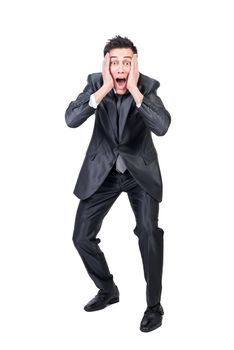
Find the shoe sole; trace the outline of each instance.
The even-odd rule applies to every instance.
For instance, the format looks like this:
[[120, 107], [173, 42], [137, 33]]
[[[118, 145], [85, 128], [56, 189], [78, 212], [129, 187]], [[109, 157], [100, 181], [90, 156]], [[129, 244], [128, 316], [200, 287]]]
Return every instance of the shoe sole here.
[[118, 297], [111, 299], [108, 303], [109, 305], [112, 304], [119, 302], [119, 297]]
[[154, 330], [158, 328], [162, 325], [162, 322], [160, 322], [160, 323], [149, 329], [145, 328], [141, 328], [139, 329], [143, 332], [149, 332]]
[[88, 309], [84, 308], [85, 311], [89, 312], [101, 310], [107, 307], [108, 306], [113, 304], [119, 302], [119, 297], [116, 297], [112, 299], [103, 307], [92, 309]]

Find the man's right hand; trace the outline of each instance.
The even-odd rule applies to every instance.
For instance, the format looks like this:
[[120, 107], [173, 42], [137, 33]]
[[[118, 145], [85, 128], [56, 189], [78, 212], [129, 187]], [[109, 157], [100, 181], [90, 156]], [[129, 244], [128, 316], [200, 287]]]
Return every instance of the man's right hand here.
[[110, 54], [108, 53], [107, 52], [104, 58], [102, 67], [103, 85], [110, 91], [114, 86], [114, 84], [113, 79], [110, 73]]
[[101, 88], [94, 93], [96, 104], [99, 104], [102, 100], [109, 92], [114, 86], [114, 82], [112, 77], [110, 73], [110, 57], [109, 53], [107, 53], [104, 58], [102, 68], [103, 84]]

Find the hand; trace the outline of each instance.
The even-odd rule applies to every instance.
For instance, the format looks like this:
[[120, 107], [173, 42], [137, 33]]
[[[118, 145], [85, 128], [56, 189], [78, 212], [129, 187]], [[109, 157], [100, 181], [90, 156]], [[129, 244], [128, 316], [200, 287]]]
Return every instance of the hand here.
[[139, 72], [138, 65], [137, 54], [134, 54], [132, 59], [131, 62], [131, 67], [128, 78], [127, 83], [127, 89], [130, 91], [135, 88], [137, 87], [137, 83], [139, 78]]
[[104, 58], [102, 67], [103, 85], [110, 91], [114, 86], [114, 84], [113, 79], [110, 73], [110, 56], [107, 52]]

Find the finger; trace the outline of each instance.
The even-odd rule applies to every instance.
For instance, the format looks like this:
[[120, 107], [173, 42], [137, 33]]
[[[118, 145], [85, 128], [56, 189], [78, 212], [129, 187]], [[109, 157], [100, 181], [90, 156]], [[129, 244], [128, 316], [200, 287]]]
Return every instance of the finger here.
[[110, 56], [109, 51], [106, 55], [106, 59], [109, 64], [110, 58]]
[[136, 54], [134, 54], [134, 71], [136, 78], [137, 76], [137, 81], [139, 79], [139, 75], [138, 60], [138, 55]]
[[135, 59], [134, 54], [131, 60], [131, 63], [130, 72], [133, 72], [135, 69]]
[[135, 66], [135, 68], [138, 72], [138, 56], [139, 55], [135, 54], [134, 62]]
[[110, 65], [110, 57], [108, 52], [105, 56], [103, 64], [103, 68], [107, 71], [109, 71]]
[[137, 60], [137, 56], [138, 58], [137, 54], [134, 54], [133, 57], [134, 62], [138, 61]]
[[135, 62], [137, 68], [138, 66], [138, 55], [136, 53], [135, 58]]
[[137, 66], [137, 54], [134, 54], [133, 57], [133, 61], [132, 59], [134, 68], [135, 70]]
[[104, 58], [104, 64], [107, 65], [109, 60], [109, 53], [107, 53]]

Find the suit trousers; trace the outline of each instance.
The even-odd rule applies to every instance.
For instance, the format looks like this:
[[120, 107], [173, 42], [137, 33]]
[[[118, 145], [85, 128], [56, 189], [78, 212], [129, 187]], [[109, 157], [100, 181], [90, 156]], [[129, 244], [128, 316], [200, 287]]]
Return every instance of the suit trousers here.
[[90, 277], [98, 288], [107, 292], [111, 291], [114, 285], [113, 276], [110, 272], [104, 255], [99, 246], [100, 240], [97, 235], [100, 230], [104, 218], [117, 198], [123, 191], [127, 193], [136, 221], [136, 225], [134, 232], [138, 238], [138, 242], [142, 260], [146, 285], [146, 300], [148, 306], [153, 306], [160, 302], [161, 297], [162, 283], [163, 257], [163, 237], [164, 233], [162, 229], [158, 227], [158, 223], [159, 203], [151, 196], [146, 192], [141, 187], [127, 170], [122, 174], [117, 172], [114, 166], [102, 184], [96, 192], [88, 198], [80, 201], [78, 207], [76, 215], [73, 236], [73, 242], [83, 262]]

